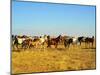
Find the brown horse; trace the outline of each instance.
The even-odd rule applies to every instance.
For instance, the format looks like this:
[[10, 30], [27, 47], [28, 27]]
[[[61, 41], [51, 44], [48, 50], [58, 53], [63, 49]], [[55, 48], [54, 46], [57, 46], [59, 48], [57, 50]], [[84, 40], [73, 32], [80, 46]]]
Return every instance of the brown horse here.
[[48, 46], [46, 47], [51, 47], [52, 44], [53, 46], [54, 44], [55, 48], [57, 48], [58, 44], [61, 40], [61, 35], [60, 35], [56, 38], [50, 38], [49, 34], [47, 37], [48, 40], [47, 43]]

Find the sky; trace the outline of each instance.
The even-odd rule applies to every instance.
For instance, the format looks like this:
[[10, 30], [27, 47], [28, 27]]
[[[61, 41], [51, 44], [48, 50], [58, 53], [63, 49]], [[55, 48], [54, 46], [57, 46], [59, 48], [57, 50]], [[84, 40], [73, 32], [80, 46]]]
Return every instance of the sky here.
[[65, 35], [82, 36], [95, 36], [95, 17], [96, 15], [95, 10], [96, 10], [95, 6], [89, 6], [79, 5], [65, 4], [61, 4], [47, 3], [31, 2], [24, 2], [16, 1], [12, 1], [12, 34], [19, 35], [45, 35], [43, 34], [50, 35], [58, 35], [60, 34]]

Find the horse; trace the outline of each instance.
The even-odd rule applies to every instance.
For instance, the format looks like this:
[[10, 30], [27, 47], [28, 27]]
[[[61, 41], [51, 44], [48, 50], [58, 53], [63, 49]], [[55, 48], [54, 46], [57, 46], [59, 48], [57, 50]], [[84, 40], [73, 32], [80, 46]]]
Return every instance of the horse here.
[[23, 45], [22, 44], [25, 39], [26, 38], [20, 38], [16, 35], [14, 36], [12, 36], [12, 44], [13, 48], [17, 47], [15, 48], [19, 49], [19, 45]]
[[17, 49], [18, 47], [18, 42], [17, 35], [13, 36], [15, 35], [12, 35], [12, 46], [14, 50], [16, 46]]
[[30, 46], [28, 47], [32, 47], [31, 46], [38, 48], [36, 47], [40, 46], [44, 48], [44, 45], [47, 40], [47, 36], [45, 34], [42, 38], [42, 36], [38, 38], [34, 38], [36, 39], [30, 41]]
[[87, 44], [90, 48], [90, 44], [93, 44], [91, 46], [93, 47], [94, 40], [94, 36], [90, 37], [87, 37], [85, 40], [85, 47]]
[[47, 47], [51, 47], [52, 44], [53, 46], [54, 44], [55, 48], [57, 48], [58, 44], [61, 40], [61, 35], [60, 35], [56, 38], [50, 38], [49, 34], [47, 37], [48, 39], [47, 43]]
[[86, 43], [85, 42], [85, 39], [88, 37], [81, 36], [77, 38], [79, 39], [78, 40], [81, 47], [82, 42]]
[[30, 42], [33, 40], [29, 38], [27, 39], [25, 39], [22, 43], [22, 48], [25, 49], [30, 48]]
[[64, 47], [66, 48], [67, 47], [68, 49], [71, 44], [74, 45], [80, 44], [79, 43], [79, 41], [77, 37], [69, 37], [65, 39], [64, 40]]
[[73, 39], [71, 38], [67, 39], [65, 39], [64, 42], [64, 46], [65, 48], [68, 47], [68, 49], [70, 45], [73, 41]]

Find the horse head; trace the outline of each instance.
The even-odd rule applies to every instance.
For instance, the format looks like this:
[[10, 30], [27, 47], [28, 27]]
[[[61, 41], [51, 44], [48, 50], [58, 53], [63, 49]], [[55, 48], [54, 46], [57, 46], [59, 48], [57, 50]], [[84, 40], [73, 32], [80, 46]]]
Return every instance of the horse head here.
[[57, 38], [60, 43], [62, 40], [62, 36], [60, 34]]
[[94, 36], [91, 37], [94, 39]]

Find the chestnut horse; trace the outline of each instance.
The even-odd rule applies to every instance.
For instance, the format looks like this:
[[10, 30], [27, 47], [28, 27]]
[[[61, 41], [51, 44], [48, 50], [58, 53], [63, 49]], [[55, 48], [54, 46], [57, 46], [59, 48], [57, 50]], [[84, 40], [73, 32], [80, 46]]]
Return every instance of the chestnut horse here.
[[46, 47], [51, 47], [51, 45], [54, 45], [56, 49], [61, 40], [61, 35], [60, 35], [56, 38], [50, 38], [49, 34], [47, 37], [48, 39], [47, 44], [48, 46]]

